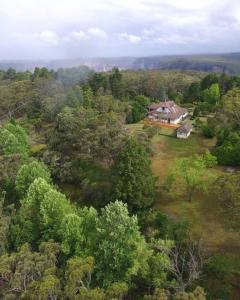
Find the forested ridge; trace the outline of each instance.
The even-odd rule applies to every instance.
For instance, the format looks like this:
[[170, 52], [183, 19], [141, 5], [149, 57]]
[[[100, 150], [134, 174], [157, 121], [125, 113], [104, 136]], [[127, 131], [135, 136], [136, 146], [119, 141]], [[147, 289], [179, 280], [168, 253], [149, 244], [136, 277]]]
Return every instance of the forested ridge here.
[[[239, 170], [240, 160], [240, 77], [220, 74], [184, 71], [121, 71], [117, 68], [105, 73], [97, 73], [83, 67], [53, 71], [46, 68], [37, 68], [32, 72], [18, 72], [13, 69], [0, 72], [0, 216], [0, 299], [27, 299], [46, 300], [69, 299], [90, 300], [142, 299], [146, 300], [195, 299], [240, 299], [240, 246], [231, 246], [231, 241], [239, 242], [240, 225]], [[171, 157], [171, 166], [168, 170], [162, 162], [159, 167], [165, 175], [156, 176], [154, 165], [157, 141], [166, 134], [160, 127], [144, 124], [149, 105], [167, 99], [173, 100], [178, 104], [189, 109], [189, 120], [194, 128], [193, 139], [201, 144], [204, 139], [213, 145], [190, 154], [183, 150], [185, 146], [191, 148], [192, 138], [177, 145], [174, 134], [169, 137], [172, 147], [176, 147], [180, 157]], [[186, 203], [190, 209], [203, 199], [210, 199], [209, 195], [215, 199], [213, 219], [218, 218], [222, 230], [235, 238], [229, 241], [229, 247], [214, 247], [203, 237], [196, 235], [190, 219], [163, 212], [160, 205], [171, 205], [175, 198], [179, 203]], [[170, 143], [168, 146], [163, 153], [170, 153]]]

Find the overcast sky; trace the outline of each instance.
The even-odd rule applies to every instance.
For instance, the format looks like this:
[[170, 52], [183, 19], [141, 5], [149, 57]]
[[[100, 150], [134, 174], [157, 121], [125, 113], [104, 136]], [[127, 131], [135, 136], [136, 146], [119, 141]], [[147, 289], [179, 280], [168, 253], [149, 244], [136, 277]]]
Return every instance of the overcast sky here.
[[173, 54], [235, 52], [240, 51], [240, 0], [0, 0], [0, 18], [1, 22], [0, 33], [0, 59], [44, 59], [90, 57], [115, 56], [139, 56]]

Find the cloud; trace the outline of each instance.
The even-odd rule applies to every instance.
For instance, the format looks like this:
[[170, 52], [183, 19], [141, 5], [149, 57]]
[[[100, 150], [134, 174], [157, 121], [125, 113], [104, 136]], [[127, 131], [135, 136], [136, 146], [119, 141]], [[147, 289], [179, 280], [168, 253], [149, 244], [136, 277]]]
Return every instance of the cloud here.
[[88, 34], [94, 37], [105, 39], [107, 39], [107, 37], [108, 37], [106, 32], [103, 30], [99, 28], [95, 27], [93, 28], [88, 29]]
[[135, 44], [141, 42], [142, 39], [141, 36], [131, 34], [125, 33], [121, 33], [120, 36], [121, 39], [130, 42], [128, 43]]
[[52, 45], [57, 45], [59, 42], [59, 38], [57, 34], [53, 31], [49, 30], [45, 30], [43, 31], [38, 33], [34, 33], [32, 36], [34, 39], [39, 40], [45, 43]]
[[112, 56], [131, 55], [137, 56], [142, 55], [150, 55], [236, 51], [240, 51], [240, 39], [235, 38], [240, 35], [240, 0], [203, 0], [199, 1], [187, 0], [95, 0], [88, 1], [70, 0], [41, 0], [40, 4], [38, 0], [0, 0], [0, 18], [4, 26], [0, 27], [1, 44], [0, 51], [0, 59], [23, 58], [53, 58], [87, 56]]
[[87, 34], [83, 31], [81, 30], [77, 31], [73, 31], [69, 36], [70, 39], [77, 40], [87, 40], [88, 38]]

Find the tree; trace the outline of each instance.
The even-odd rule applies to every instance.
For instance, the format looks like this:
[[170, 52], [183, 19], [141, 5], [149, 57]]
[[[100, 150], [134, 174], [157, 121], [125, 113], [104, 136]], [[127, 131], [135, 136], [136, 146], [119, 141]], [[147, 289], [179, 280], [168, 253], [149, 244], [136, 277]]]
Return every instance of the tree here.
[[93, 254], [96, 243], [97, 235], [97, 226], [98, 214], [96, 210], [92, 207], [89, 208], [85, 207], [80, 209], [75, 213], [69, 214], [64, 217], [62, 224], [62, 246], [63, 252], [67, 255], [75, 255], [83, 257], [89, 256]]
[[35, 68], [31, 78], [33, 82], [34, 81], [41, 79], [48, 79], [48, 80], [53, 78], [55, 74], [54, 73], [53, 71], [50, 71], [45, 67], [42, 68], [36, 67]]
[[0, 194], [0, 255], [2, 255], [6, 253], [8, 249], [9, 243], [8, 235], [9, 235], [11, 221], [13, 214], [14, 211], [12, 206], [5, 207], [4, 203], [5, 201], [5, 194], [3, 191], [1, 196]]
[[213, 84], [212, 84], [209, 89], [209, 93], [210, 97], [209, 102], [212, 104], [218, 104], [218, 103], [220, 100], [221, 94], [220, 96], [220, 91], [219, 84], [217, 83]]
[[216, 83], [214, 84], [212, 84], [209, 89], [206, 89], [202, 91], [202, 100], [205, 102], [209, 103], [210, 105], [214, 105], [218, 104], [219, 101], [221, 96], [220, 93], [219, 85]]
[[145, 295], [143, 299], [146, 300], [190, 300], [188, 299], [195, 300], [205, 300], [207, 299], [206, 295], [207, 296], [203, 288], [198, 286], [191, 292], [178, 292], [174, 294], [170, 295], [172, 294], [167, 290], [163, 289], [155, 289], [153, 295]]
[[165, 86], [161, 85], [158, 92], [157, 97], [160, 101], [166, 101], [168, 99], [167, 90]]
[[[49, 189], [45, 194], [40, 204], [40, 210], [39, 210], [41, 218], [42, 231], [43, 239], [46, 240], [52, 239], [56, 241], [61, 242], [63, 233], [62, 232], [62, 223], [64, 219], [65, 215], [71, 214], [74, 210], [70, 203], [65, 195], [53, 189]], [[69, 228], [64, 228], [65, 230]]]
[[17, 174], [16, 183], [16, 188], [17, 190], [20, 194], [22, 196], [26, 194], [30, 185], [32, 184], [35, 179], [40, 178], [44, 179], [48, 184], [51, 184], [51, 176], [49, 171], [47, 168], [47, 166], [40, 162], [36, 161], [32, 161], [31, 163], [25, 164], [22, 165]]
[[41, 279], [42, 280], [35, 280], [30, 283], [28, 287], [28, 290], [24, 293], [23, 298], [24, 299], [33, 299], [31, 300], [40, 299], [44, 299], [58, 300], [61, 295], [61, 286], [59, 278], [56, 276], [55, 272], [55, 268], [50, 268], [52, 269], [47, 269], [44, 273]]
[[[9, 297], [9, 299], [36, 299], [31, 295], [41, 291], [41, 294], [37, 294], [39, 296], [43, 297], [42, 293], [46, 294], [57, 294], [59, 293], [54, 286], [59, 286], [59, 282], [55, 274], [55, 268], [57, 260], [56, 257], [60, 247], [55, 243], [49, 242], [47, 243], [42, 243], [39, 248], [39, 252], [32, 252], [28, 244], [23, 245], [18, 252], [1, 256], [0, 261], [0, 276], [1, 286], [0, 295]], [[51, 279], [47, 274], [52, 275]], [[43, 300], [48, 298], [39, 298]], [[48, 282], [46, 282], [47, 278], [48, 278]], [[52, 284], [54, 280], [55, 284]]]
[[94, 266], [94, 261], [93, 257], [82, 258], [78, 257], [74, 257], [74, 258], [69, 259], [67, 263], [67, 270], [65, 275], [66, 279], [66, 283], [65, 292], [66, 296], [70, 299], [75, 299], [75, 296], [80, 293], [81, 289], [87, 290], [91, 289], [90, 288], [92, 277], [93, 270]]
[[191, 202], [195, 192], [200, 190], [206, 192], [210, 183], [214, 179], [213, 175], [207, 172], [207, 161], [201, 156], [196, 155], [186, 158], [180, 159], [176, 161], [175, 166], [170, 173], [168, 177], [167, 182], [170, 186], [169, 187], [173, 192], [177, 185], [177, 189], [181, 189], [185, 190], [186, 195], [189, 202]]
[[91, 88], [88, 86], [84, 86], [81, 88], [81, 92], [83, 99], [83, 107], [86, 108], [90, 108], [92, 104], [93, 98], [93, 94]]
[[227, 225], [231, 228], [238, 230], [240, 229], [240, 188], [239, 184], [240, 176], [239, 174], [226, 174], [219, 177], [214, 184], [213, 188], [213, 192], [215, 196], [218, 200], [221, 209], [221, 213]]
[[83, 241], [85, 237], [84, 234], [82, 226], [83, 220], [83, 219], [76, 214], [72, 213], [68, 214], [63, 218], [61, 226], [62, 234], [62, 249], [64, 253], [64, 254], [73, 256], [74, 255], [84, 255], [87, 251], [87, 249], [83, 248]]
[[200, 100], [201, 90], [200, 83], [198, 82], [194, 82], [192, 83], [191, 83], [186, 92], [185, 95], [186, 100], [189, 102], [199, 101]]
[[15, 80], [16, 78], [17, 73], [15, 69], [11, 68], [9, 68], [6, 72], [3, 79], [6, 79]]
[[132, 121], [131, 119], [132, 123], [140, 122], [139, 121], [141, 120], [146, 116], [148, 111], [148, 107], [150, 103], [150, 99], [144, 96], [136, 96], [132, 106], [132, 114], [131, 112]]
[[112, 94], [115, 98], [120, 99], [122, 98], [123, 94], [122, 76], [118, 68], [113, 68], [112, 73], [109, 77], [109, 82]]
[[235, 166], [240, 164], [240, 136], [238, 132], [229, 130], [228, 128], [223, 128], [218, 134], [218, 138], [216, 147], [215, 154], [217, 157], [219, 163], [223, 165], [231, 165]]
[[213, 73], [206, 75], [201, 81], [201, 89], [204, 90], [210, 88], [211, 85], [214, 84], [218, 83], [219, 80], [217, 75], [215, 74], [211, 74]]
[[27, 155], [27, 154], [29, 150], [28, 137], [25, 131], [20, 125], [11, 123], [7, 123], [0, 131], [0, 148], [3, 154], [7, 155], [14, 154], [18, 153], [22, 155]]
[[202, 131], [204, 136], [208, 138], [213, 138], [216, 134], [218, 130], [217, 131], [218, 127], [218, 121], [214, 118], [208, 118], [206, 123], [202, 125]]
[[202, 273], [203, 263], [202, 252], [201, 247], [199, 242], [194, 242], [190, 240], [185, 244], [181, 244], [177, 245], [170, 250], [170, 255], [171, 265], [169, 269], [172, 274], [176, 280], [174, 288], [177, 291], [181, 292], [185, 292], [188, 288], [192, 287], [195, 281], [199, 279]]
[[222, 100], [223, 104], [223, 108], [224, 112], [238, 124], [239, 127], [240, 123], [240, 90], [239, 88], [235, 88], [231, 90], [225, 95], [224, 95]]
[[113, 167], [114, 180], [113, 187], [113, 198], [127, 203], [130, 209], [134, 211], [135, 210], [144, 209], [151, 206], [153, 204], [155, 196], [155, 180], [150, 166], [150, 162], [147, 156], [145, 149], [132, 138], [129, 138], [126, 142], [124, 148], [118, 157], [114, 166]]
[[121, 300], [127, 295], [128, 289], [128, 285], [126, 283], [122, 282], [115, 282], [107, 288], [106, 293], [106, 299], [110, 299], [112, 300], [116, 299], [117, 300]]
[[32, 246], [36, 248], [41, 237], [43, 228], [42, 221], [42, 217], [40, 213], [40, 208], [44, 198], [48, 191], [52, 189], [52, 186], [48, 184], [45, 180], [41, 178], [37, 178], [30, 186], [27, 193], [26, 197], [22, 201], [21, 206], [16, 215], [13, 221], [11, 228], [11, 239], [15, 249], [27, 242]]
[[207, 259], [204, 265], [203, 272], [204, 272], [203, 285], [206, 289], [210, 298], [215, 299], [231, 299], [235, 293], [234, 292], [236, 287], [239, 286], [239, 280], [236, 275], [239, 272], [240, 264], [239, 260], [237, 256], [231, 254], [227, 254], [223, 253], [224, 254], [217, 254], [212, 256]]
[[94, 73], [92, 77], [90, 78], [88, 82], [92, 90], [94, 95], [96, 96], [101, 88], [105, 91], [106, 91], [108, 83], [106, 77], [101, 73]]
[[101, 210], [101, 215], [97, 223], [97, 240], [95, 253], [94, 255], [96, 263], [96, 276], [99, 283], [103, 284], [105, 287], [117, 281], [129, 281], [132, 276], [137, 274], [141, 268], [141, 264], [145, 264], [147, 257], [145, 239], [140, 235], [137, 218], [136, 216], [130, 216], [126, 204], [116, 201], [115, 203], [111, 203]]
[[[59, 152], [60, 156], [60, 163], [68, 156], [78, 157], [84, 160], [94, 160], [110, 164], [116, 156], [122, 146], [122, 141], [126, 133], [123, 126], [123, 121], [122, 115], [111, 111], [107, 113], [100, 113], [96, 110], [92, 109], [84, 109], [82, 108], [78, 110], [67, 107], [58, 115], [53, 133], [49, 142], [50, 149]], [[71, 171], [68, 166], [67, 172]]]

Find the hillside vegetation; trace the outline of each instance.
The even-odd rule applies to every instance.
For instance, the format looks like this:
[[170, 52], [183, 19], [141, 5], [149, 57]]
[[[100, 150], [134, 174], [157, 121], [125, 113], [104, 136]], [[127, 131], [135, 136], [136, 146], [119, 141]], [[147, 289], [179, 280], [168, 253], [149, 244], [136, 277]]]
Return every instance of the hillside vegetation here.
[[[63, 69], [56, 71], [45, 68], [35, 68], [33, 72], [18, 72], [11, 68], [6, 71], [0, 71], [0, 237], [0, 299], [67, 300], [174, 300], [239, 299], [240, 273], [239, 241], [240, 227], [240, 186], [240, 77], [224, 73], [216, 74], [191, 71], [160, 71], [156, 70], [120, 71], [117, 67], [108, 72], [97, 73], [87, 69]], [[146, 122], [149, 104], [170, 99], [189, 110], [189, 117], [183, 121], [192, 125], [194, 129], [188, 140], [177, 140], [175, 130]]]

